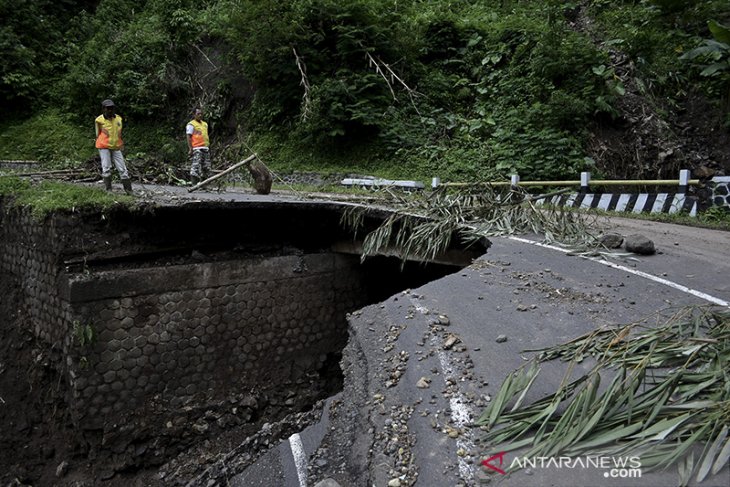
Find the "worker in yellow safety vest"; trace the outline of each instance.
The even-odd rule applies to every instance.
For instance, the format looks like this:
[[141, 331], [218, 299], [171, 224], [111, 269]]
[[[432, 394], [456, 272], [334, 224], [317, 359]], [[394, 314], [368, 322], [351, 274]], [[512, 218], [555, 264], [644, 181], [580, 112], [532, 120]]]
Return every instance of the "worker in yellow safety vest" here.
[[102, 102], [102, 114], [95, 119], [96, 147], [99, 151], [101, 160], [102, 172], [102, 176], [106, 190], [110, 191], [112, 188], [112, 161], [118, 172], [124, 189], [127, 194], [132, 194], [131, 181], [127, 170], [122, 152], [124, 145], [122, 138], [122, 117], [115, 114], [115, 106], [113, 100], [107, 99]]
[[194, 118], [186, 125], [186, 132], [189, 155], [191, 158], [191, 172], [190, 170], [191, 181], [193, 185], [197, 184], [202, 179], [208, 179], [211, 168], [211, 163], [209, 145], [208, 124], [202, 120], [203, 112], [201, 108], [194, 109]]

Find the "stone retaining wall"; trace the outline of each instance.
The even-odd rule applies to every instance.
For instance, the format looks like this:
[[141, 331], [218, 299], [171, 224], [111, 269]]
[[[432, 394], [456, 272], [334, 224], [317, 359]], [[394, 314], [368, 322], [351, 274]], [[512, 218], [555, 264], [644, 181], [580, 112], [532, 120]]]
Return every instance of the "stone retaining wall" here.
[[284, 256], [258, 259], [112, 271], [72, 277], [64, 287], [63, 295], [71, 304], [74, 321], [92, 328], [98, 340], [86, 347], [76, 347], [70, 357], [71, 387], [81, 423], [94, 428], [109, 414], [137, 408], [154, 399], [163, 407], [178, 408], [184, 405], [210, 403], [224, 397], [232, 390], [286, 383], [304, 373], [320, 370], [330, 352], [341, 349], [346, 340], [344, 313], [358, 305], [363, 294], [355, 270], [358, 260], [332, 254]]
[[[41, 344], [54, 354], [55, 366], [66, 380], [68, 405], [75, 425], [82, 430], [106, 429], [124, 424], [154, 420], [160, 425], [183, 408], [209, 410], [222, 406], [233, 395], [267, 390], [278, 397], [268, 396], [267, 402], [299, 406], [298, 394], [311, 388], [330, 354], [338, 352], [346, 342], [345, 313], [364, 304], [365, 297], [358, 257], [325, 252], [283, 256], [280, 248], [274, 255], [163, 266], [129, 266], [72, 273], [64, 266], [64, 256], [77, 255], [85, 230], [80, 217], [58, 214], [39, 222], [26, 211], [9, 207], [0, 197], [0, 279], [21, 289], [22, 323], [28, 325]], [[261, 404], [261, 398], [252, 398], [245, 404]]]
[[57, 350], [67, 350], [70, 345], [70, 331], [71, 315], [69, 303], [59, 294], [58, 283], [62, 273], [59, 263], [60, 255], [65, 240], [62, 236], [73, 229], [63, 217], [42, 221], [33, 218], [28, 211], [9, 210], [4, 207], [2, 195], [0, 197], [0, 276], [22, 290], [22, 305], [34, 334]]
[[714, 177], [711, 182], [710, 189], [711, 187], [711, 206], [720, 207], [730, 210], [730, 177], [726, 176]]

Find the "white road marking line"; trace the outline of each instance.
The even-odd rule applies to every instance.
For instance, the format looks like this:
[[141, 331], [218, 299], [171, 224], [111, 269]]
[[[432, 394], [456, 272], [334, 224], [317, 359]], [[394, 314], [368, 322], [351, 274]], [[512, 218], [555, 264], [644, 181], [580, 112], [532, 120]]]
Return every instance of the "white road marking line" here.
[[[451, 419], [454, 426], [460, 429], [460, 433], [456, 441], [457, 451], [461, 449], [471, 453], [474, 449], [474, 443], [470, 437], [470, 429], [465, 427], [470, 423], [472, 416], [471, 408], [466, 405], [466, 401], [463, 395], [459, 391], [449, 398], [451, 414]], [[458, 456], [458, 464], [459, 470], [462, 480], [468, 483], [473, 479], [473, 473], [471, 465], [467, 462], [465, 456]], [[444, 376], [453, 374], [453, 369], [447, 356], [442, 350], [438, 350], [437, 354]]]
[[[593, 257], [585, 257], [595, 262], [639, 276], [695, 296], [715, 304], [726, 307], [730, 307], [730, 302], [721, 299], [663, 278], [604, 260]], [[512, 240], [537, 246], [559, 251], [565, 253], [571, 252], [570, 250], [551, 245], [512, 236], [506, 237]]]
[[[466, 426], [470, 423], [473, 416], [472, 410], [467, 406], [467, 402], [463, 395], [458, 391], [449, 398], [449, 405], [451, 412], [451, 421], [455, 427], [463, 431], [456, 440], [457, 451], [462, 449], [468, 452], [474, 452], [475, 445], [471, 438], [471, 430]], [[454, 374], [454, 368], [445, 352], [435, 342], [435, 338], [432, 338], [432, 344], [436, 350], [444, 379], [448, 376]], [[466, 459], [461, 456], [457, 456], [460, 475], [465, 482], [470, 482], [473, 478], [473, 473], [471, 465], [467, 463]], [[428, 314], [429, 310], [421, 305], [417, 299], [409, 295], [409, 300], [417, 310], [423, 314]]]
[[306, 487], [307, 483], [307, 459], [301, 439], [300, 434], [296, 433], [289, 437], [289, 442], [296, 468], [300, 487]]

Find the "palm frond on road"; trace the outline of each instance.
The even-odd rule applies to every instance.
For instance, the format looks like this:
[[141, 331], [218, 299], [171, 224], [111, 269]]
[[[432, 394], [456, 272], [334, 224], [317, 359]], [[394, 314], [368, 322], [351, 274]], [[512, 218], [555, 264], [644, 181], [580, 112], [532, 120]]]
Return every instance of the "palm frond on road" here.
[[[511, 373], [503, 383], [499, 392], [476, 423], [488, 429], [485, 441], [502, 452], [528, 448], [524, 456], [577, 456], [591, 454], [639, 456], [644, 469], [664, 468], [678, 464], [681, 485], [686, 485], [695, 471], [697, 482], [721, 470], [730, 459], [730, 440], [727, 435], [730, 417], [730, 312], [691, 307], [683, 309], [661, 326], [652, 329], [632, 323], [623, 327], [597, 330], [560, 345], [541, 350], [533, 362]], [[557, 359], [569, 363], [565, 378], [554, 393], [530, 404], [523, 404], [540, 371], [540, 363]], [[577, 364], [587, 358], [597, 361], [590, 372], [572, 381], [568, 380]], [[616, 374], [606, 388], [600, 389], [601, 382], [609, 369]], [[696, 463], [693, 455], [700, 447], [702, 451]]]

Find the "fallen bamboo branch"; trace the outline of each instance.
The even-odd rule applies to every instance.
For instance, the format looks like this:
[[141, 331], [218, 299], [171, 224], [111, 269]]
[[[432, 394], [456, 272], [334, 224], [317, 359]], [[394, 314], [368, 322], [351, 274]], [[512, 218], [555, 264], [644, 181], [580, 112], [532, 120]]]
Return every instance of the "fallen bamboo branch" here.
[[306, 121], [311, 111], [311, 100], [310, 95], [311, 87], [308, 80], [306, 72], [306, 66], [298, 54], [295, 48], [292, 47], [297, 67], [300, 73], [301, 79], [300, 84], [305, 89], [302, 98], [302, 110], [301, 117], [302, 121]]
[[545, 194], [541, 195], [535, 195], [525, 199], [521, 202], [528, 202], [537, 201], [537, 200], [550, 198], [554, 196], [563, 194], [574, 190], [570, 188], [567, 188]]
[[242, 161], [241, 161], [224, 170], [219, 173], [214, 175], [203, 181], [202, 181], [188, 189], [188, 192], [192, 192], [203, 187], [242, 166], [248, 164], [252, 161], [257, 158], [257, 154], [253, 154]]

